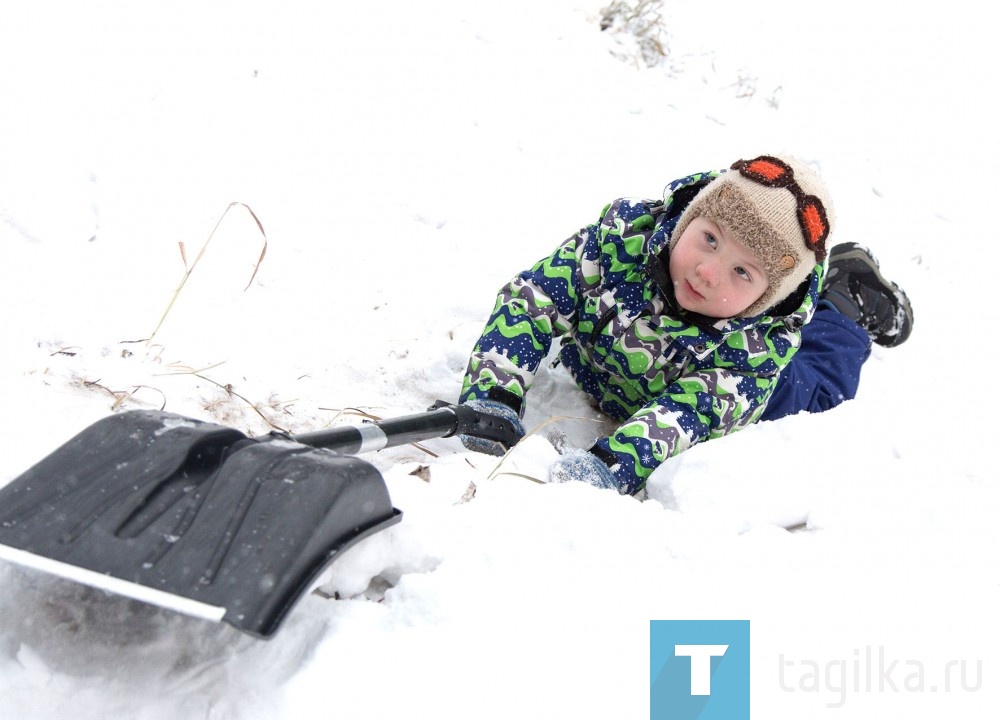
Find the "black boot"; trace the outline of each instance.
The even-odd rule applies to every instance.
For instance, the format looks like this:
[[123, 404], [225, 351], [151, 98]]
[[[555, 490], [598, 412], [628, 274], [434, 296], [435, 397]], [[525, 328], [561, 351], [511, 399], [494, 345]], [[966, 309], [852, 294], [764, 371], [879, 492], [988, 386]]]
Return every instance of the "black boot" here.
[[821, 297], [833, 304], [841, 313], [855, 321], [868, 332], [874, 342], [886, 347], [892, 347], [902, 344], [910, 335], [913, 323], [913, 311], [909, 300], [904, 292], [894, 283], [887, 280], [880, 274], [878, 262], [867, 249], [855, 243], [836, 245], [830, 252], [829, 267]]

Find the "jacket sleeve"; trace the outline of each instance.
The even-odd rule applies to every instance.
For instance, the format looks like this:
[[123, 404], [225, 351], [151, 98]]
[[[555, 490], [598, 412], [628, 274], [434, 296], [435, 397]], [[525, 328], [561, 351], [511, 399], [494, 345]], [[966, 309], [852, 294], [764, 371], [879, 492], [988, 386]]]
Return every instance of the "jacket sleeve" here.
[[676, 380], [662, 393], [620, 425], [611, 435], [596, 442], [591, 450], [608, 464], [617, 480], [622, 493], [633, 494], [642, 489], [650, 475], [666, 460], [703, 441], [720, 437], [739, 430], [759, 419], [777, 381], [777, 374], [759, 374], [755, 372], [717, 367], [692, 371]]
[[550, 351], [553, 339], [569, 331], [574, 323], [579, 293], [580, 261], [589, 243], [595, 246], [593, 226], [589, 226], [563, 242], [551, 255], [541, 260], [530, 269], [520, 273], [499, 291], [493, 311], [472, 352], [463, 382], [459, 401], [488, 397], [495, 388], [515, 396], [522, 403], [540, 364]]
[[582, 320], [579, 311], [582, 297], [628, 271], [628, 259], [634, 259], [649, 234], [647, 226], [652, 222], [648, 201], [620, 198], [605, 207], [598, 222], [587, 226], [565, 241], [550, 255], [516, 277], [500, 291], [493, 311], [480, 338], [473, 349], [463, 382], [459, 401], [496, 396], [496, 389], [509, 399], [512, 394], [521, 404], [540, 364], [550, 351], [553, 339], [571, 331], [588, 332], [590, 320]]

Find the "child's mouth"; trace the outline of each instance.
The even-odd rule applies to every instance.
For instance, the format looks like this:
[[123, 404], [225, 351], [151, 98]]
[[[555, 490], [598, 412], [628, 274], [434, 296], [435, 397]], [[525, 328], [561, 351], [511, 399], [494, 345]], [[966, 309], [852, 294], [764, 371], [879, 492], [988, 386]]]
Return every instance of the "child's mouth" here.
[[697, 291], [693, 285], [689, 281], [685, 281], [686, 288], [689, 294], [700, 300], [704, 300], [706, 298], [701, 293]]

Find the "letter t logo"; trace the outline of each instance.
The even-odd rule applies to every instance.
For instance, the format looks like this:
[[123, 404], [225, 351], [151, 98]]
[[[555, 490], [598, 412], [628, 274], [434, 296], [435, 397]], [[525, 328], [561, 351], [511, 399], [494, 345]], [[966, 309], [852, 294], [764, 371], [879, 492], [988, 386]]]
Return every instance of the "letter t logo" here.
[[650, 718], [677, 720], [750, 720], [750, 622], [746, 620], [650, 620]]
[[724, 656], [729, 645], [675, 645], [674, 652], [677, 657], [690, 657], [690, 692], [692, 696], [704, 696], [711, 695], [711, 658]]

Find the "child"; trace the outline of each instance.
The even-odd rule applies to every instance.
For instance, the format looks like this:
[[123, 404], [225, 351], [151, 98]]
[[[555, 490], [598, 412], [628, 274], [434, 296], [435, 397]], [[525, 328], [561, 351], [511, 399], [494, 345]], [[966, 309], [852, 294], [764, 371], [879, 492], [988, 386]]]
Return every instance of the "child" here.
[[[570, 450], [549, 468], [551, 481], [580, 480], [628, 494], [637, 493], [660, 463], [700, 442], [723, 436], [757, 421], [805, 411], [824, 411], [855, 395], [860, 371], [873, 341], [891, 347], [905, 342], [912, 328], [912, 310], [905, 294], [881, 276], [877, 262], [865, 249], [851, 243], [827, 249], [834, 218], [828, 191], [817, 174], [795, 159], [764, 156], [736, 163], [729, 169], [692, 175], [669, 184], [663, 200], [619, 199], [606, 208], [599, 222], [584, 228], [501, 290], [493, 313], [472, 353], [459, 400], [513, 422], [521, 434], [525, 395], [555, 336], [563, 338], [559, 359], [603, 411], [621, 424], [610, 436], [598, 439], [587, 451]], [[461, 438], [468, 448], [497, 455], [505, 450], [498, 444], [466, 436]]]

